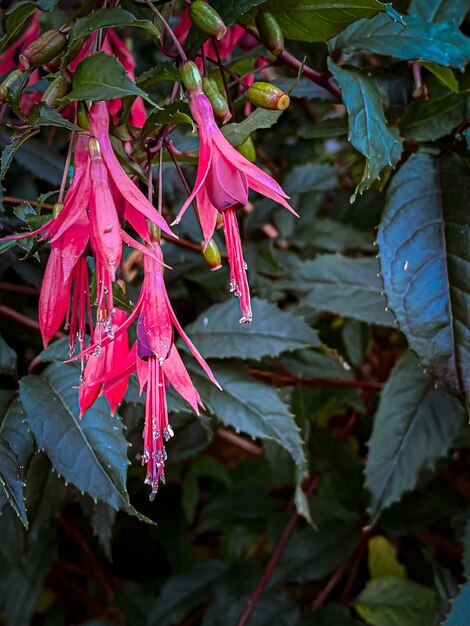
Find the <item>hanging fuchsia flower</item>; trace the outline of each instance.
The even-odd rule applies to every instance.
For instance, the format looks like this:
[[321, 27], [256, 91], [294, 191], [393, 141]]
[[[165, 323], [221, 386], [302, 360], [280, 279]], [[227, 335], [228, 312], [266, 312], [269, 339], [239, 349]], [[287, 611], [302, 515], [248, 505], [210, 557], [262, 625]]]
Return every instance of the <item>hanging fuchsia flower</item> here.
[[200, 141], [199, 157], [196, 181], [193, 190], [181, 209], [174, 223], [178, 223], [191, 202], [196, 198], [203, 236], [206, 245], [212, 236], [215, 226], [218, 212], [222, 214], [231, 274], [230, 289], [240, 300], [242, 317], [240, 323], [250, 322], [252, 318], [249, 289], [246, 274], [246, 265], [243, 258], [240, 236], [235, 210], [246, 206], [248, 202], [248, 190], [251, 189], [279, 203], [297, 216], [287, 201], [288, 197], [274, 179], [244, 157], [227, 141], [216, 124], [211, 104], [202, 90], [200, 73], [194, 63], [188, 61], [182, 68], [183, 79], [189, 92], [191, 112], [198, 126]]
[[[100, 394], [101, 386], [97, 381], [107, 374], [120, 367], [122, 363], [127, 356], [129, 349], [127, 332], [122, 332], [102, 350], [98, 349], [88, 360], [83, 372], [79, 394], [80, 418], [92, 405]], [[104, 393], [108, 402], [113, 416], [126, 393], [128, 385], [128, 378], [121, 381]], [[126, 312], [116, 309], [114, 314], [112, 332], [125, 322]], [[99, 347], [100, 335], [95, 332], [94, 340]]]
[[64, 311], [69, 310], [67, 317], [71, 331], [70, 352], [75, 351], [75, 336], [82, 345], [86, 330], [85, 325], [87, 316], [90, 330], [92, 326], [88, 289], [88, 273], [85, 256], [94, 256], [97, 289], [98, 321], [98, 333], [111, 334], [114, 312], [112, 290], [112, 283], [121, 258], [123, 241], [148, 255], [153, 254], [124, 231], [121, 226], [124, 218], [145, 242], [150, 242], [148, 220], [170, 235], [171, 230], [161, 216], [124, 172], [112, 149], [108, 133], [109, 115], [104, 101], [92, 104], [90, 115], [90, 135], [79, 134], [74, 152], [75, 158], [74, 176], [60, 212], [38, 230], [5, 238], [12, 240], [39, 234], [51, 242], [51, 256], [46, 270], [40, 305], [40, 322], [45, 347], [64, 319]]
[[142, 463], [147, 468], [146, 481], [152, 488], [152, 499], [157, 491], [159, 482], [165, 482], [164, 465], [167, 456], [165, 444], [174, 434], [169, 422], [166, 395], [166, 390], [169, 384], [186, 400], [197, 413], [204, 407], [198, 394], [182, 361], [174, 342], [174, 328], [178, 332], [202, 368], [213, 383], [220, 388], [209, 367], [181, 327], [171, 306], [162, 275], [162, 252], [157, 242], [150, 244], [152, 254], [144, 256], [144, 278], [140, 295], [133, 312], [121, 325], [114, 328], [114, 339], [105, 338], [86, 348], [85, 354], [95, 353], [99, 346], [99, 356], [111, 346], [137, 317], [137, 340], [125, 359], [121, 358], [103, 377], [101, 362], [92, 366], [94, 355], [90, 356], [87, 366], [91, 375], [85, 383], [95, 389], [97, 384], [102, 383], [102, 394], [107, 396], [126, 381], [131, 374], [136, 371], [141, 390], [146, 390], [145, 421], [143, 437], [144, 441]]

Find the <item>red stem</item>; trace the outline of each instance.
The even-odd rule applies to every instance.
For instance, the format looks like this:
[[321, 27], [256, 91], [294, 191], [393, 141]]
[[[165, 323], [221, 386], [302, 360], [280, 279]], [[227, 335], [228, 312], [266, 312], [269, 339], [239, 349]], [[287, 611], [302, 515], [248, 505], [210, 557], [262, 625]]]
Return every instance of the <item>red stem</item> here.
[[[267, 585], [275, 567], [300, 517], [296, 510], [292, 515], [287, 524], [278, 543], [271, 556], [255, 588], [247, 602], [237, 626], [246, 626], [249, 621], [264, 590]], [[309, 497], [314, 493], [319, 483], [320, 479], [319, 475], [311, 476], [304, 490], [306, 496]]]

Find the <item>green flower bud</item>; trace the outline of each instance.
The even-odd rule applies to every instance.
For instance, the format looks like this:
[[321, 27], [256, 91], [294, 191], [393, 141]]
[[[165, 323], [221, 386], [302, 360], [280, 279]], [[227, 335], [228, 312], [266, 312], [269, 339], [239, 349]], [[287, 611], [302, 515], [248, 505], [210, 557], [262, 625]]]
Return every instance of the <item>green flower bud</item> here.
[[215, 80], [207, 77], [203, 77], [202, 80], [203, 89], [204, 93], [209, 100], [211, 104], [216, 118], [224, 124], [231, 119], [232, 115], [229, 108], [226, 98], [221, 93]]
[[283, 32], [276, 18], [270, 12], [261, 11], [256, 15], [255, 22], [260, 38], [262, 42], [270, 52], [276, 56], [280, 55], [284, 50], [284, 39]]
[[21, 64], [27, 69], [34, 67], [40, 67], [46, 64], [60, 54], [65, 47], [67, 42], [67, 36], [59, 30], [53, 29], [43, 33], [43, 34], [29, 45], [19, 57]]
[[254, 164], [256, 160], [256, 152], [254, 144], [250, 136], [246, 141], [240, 145], [236, 146], [236, 150], [243, 156], [248, 160]]
[[196, 27], [203, 32], [219, 40], [225, 36], [227, 29], [220, 15], [208, 4], [202, 0], [194, 0], [191, 4], [189, 10], [189, 15], [191, 20]]
[[70, 83], [63, 75], [59, 75], [54, 81], [52, 81], [45, 91], [41, 98], [41, 102], [43, 102], [53, 107], [56, 104], [57, 100], [65, 96], [70, 90]]
[[8, 92], [11, 85], [23, 75], [23, 71], [18, 69], [10, 72], [3, 81], [0, 85], [0, 103], [5, 103], [7, 99]]
[[206, 247], [204, 249], [204, 242], [201, 242], [201, 249], [205, 260], [211, 271], [216, 271], [222, 267], [221, 259], [221, 255], [217, 245], [214, 239], [210, 239]]
[[79, 126], [85, 130], [90, 130], [88, 115], [88, 110], [86, 106], [83, 102], [79, 102], [77, 109], [77, 122], [78, 126]]
[[283, 111], [290, 105], [290, 100], [289, 96], [276, 86], [265, 82], [255, 82], [248, 90], [247, 94], [250, 102], [257, 106], [266, 109]]
[[191, 61], [186, 61], [181, 68], [181, 72], [183, 83], [185, 87], [188, 91], [198, 91], [202, 90], [202, 79], [199, 71], [195, 63]]

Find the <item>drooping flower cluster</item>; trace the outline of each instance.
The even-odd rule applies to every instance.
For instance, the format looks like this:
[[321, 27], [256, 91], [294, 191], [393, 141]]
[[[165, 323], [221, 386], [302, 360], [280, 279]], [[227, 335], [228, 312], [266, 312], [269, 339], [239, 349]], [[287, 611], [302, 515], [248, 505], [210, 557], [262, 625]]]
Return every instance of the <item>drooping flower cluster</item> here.
[[[123, 101], [116, 99], [103, 102], [94, 102], [89, 108], [84, 129], [72, 135], [73, 175], [69, 188], [54, 207], [52, 219], [37, 230], [5, 238], [13, 240], [36, 235], [51, 245], [39, 300], [39, 323], [45, 348], [63, 325], [69, 332], [69, 358], [82, 360], [78, 398], [81, 418], [99, 396], [106, 396], [113, 415], [126, 394], [130, 375], [136, 373], [141, 391], [146, 391], [142, 460], [153, 499], [160, 483], [165, 481], [166, 442], [174, 435], [169, 420], [166, 394], [169, 385], [198, 413], [204, 406], [175, 345], [176, 331], [212, 383], [220, 388], [211, 370], [178, 322], [167, 293], [163, 276], [164, 261], [160, 243], [160, 233], [176, 238], [162, 216], [125, 172], [115, 154], [109, 137], [109, 119], [118, 124]], [[287, 201], [288, 197], [274, 179], [244, 157], [226, 140], [217, 125], [211, 103], [203, 92], [201, 75], [195, 63], [185, 62], [182, 67], [183, 81], [188, 91], [190, 108], [198, 129], [200, 144], [196, 183], [173, 223], [178, 223], [191, 202], [195, 201], [205, 247], [211, 242], [218, 216], [222, 216], [230, 270], [230, 290], [240, 298], [241, 322], [250, 322], [252, 318], [250, 295], [236, 211], [247, 206], [249, 189], [271, 198], [295, 214]], [[142, 256], [144, 276], [139, 296], [134, 307], [127, 312], [116, 307], [113, 291], [121, 271], [124, 245], [134, 248]], [[18, 69], [18, 58], [39, 35], [39, 25], [35, 17], [29, 28], [10, 50], [0, 56], [0, 73]], [[120, 60], [131, 79], [135, 78], [135, 61], [124, 43], [111, 29], [104, 35], [101, 49]], [[229, 57], [242, 38], [243, 28], [236, 26], [230, 28], [216, 49], [213, 42], [205, 44], [205, 52], [210, 53], [210, 45], [221, 59]], [[96, 51], [99, 39], [95, 31], [86, 39], [79, 54], [67, 66], [72, 73], [82, 60]], [[142, 100], [137, 97], [130, 107], [129, 126], [137, 128], [144, 126], [146, 115]], [[187, 13], [183, 12], [178, 34], [183, 42], [188, 32]], [[77, 104], [73, 103], [61, 110], [63, 116], [76, 121]], [[136, 342], [129, 348], [128, 329], [136, 321]], [[35, 69], [31, 74], [36, 82], [41, 75]], [[133, 152], [132, 142], [127, 140], [126, 151]], [[43, 60], [34, 67], [50, 67]], [[201, 8], [206, 13], [208, 5], [202, 3]], [[65, 34], [55, 30], [65, 41]], [[29, 105], [25, 101], [23, 116]]]

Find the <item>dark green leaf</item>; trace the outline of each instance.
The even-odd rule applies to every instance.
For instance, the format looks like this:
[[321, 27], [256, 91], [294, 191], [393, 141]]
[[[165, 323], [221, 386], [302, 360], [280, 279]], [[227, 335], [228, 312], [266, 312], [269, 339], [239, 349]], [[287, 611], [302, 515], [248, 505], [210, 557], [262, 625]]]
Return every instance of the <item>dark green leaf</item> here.
[[384, 168], [395, 164], [400, 157], [402, 148], [401, 139], [391, 132], [388, 128], [378, 87], [370, 77], [353, 67], [341, 68], [329, 59], [328, 66], [334, 78], [338, 81], [349, 116], [349, 139], [355, 148], [361, 152], [367, 159], [365, 171], [361, 182], [356, 189], [356, 193], [361, 193], [369, 187], [371, 183], [377, 179]]
[[206, 358], [220, 358], [235, 357], [245, 359], [258, 359], [268, 355], [273, 357], [285, 351], [321, 345], [316, 332], [312, 329], [302, 320], [282, 311], [275, 305], [265, 301], [254, 299], [253, 304], [253, 322], [248, 325], [242, 325], [238, 323], [239, 313], [231, 300], [221, 304], [215, 305], [209, 309], [188, 327], [189, 334]]
[[[289, 94], [290, 98], [297, 98], [316, 99], [326, 101], [337, 102], [337, 98], [329, 91], [306, 78], [301, 78]], [[292, 87], [292, 78], [277, 78], [271, 82], [286, 92]]]
[[25, 72], [16, 80], [12, 83], [8, 89], [7, 94], [7, 101], [9, 105], [15, 114], [20, 118], [24, 118], [23, 112], [22, 112], [20, 104], [20, 97], [28, 82], [31, 76], [33, 70]]
[[322, 0], [268, 0], [263, 7], [274, 15], [282, 28], [285, 36], [290, 39], [308, 42], [324, 42], [342, 31], [350, 24], [361, 18], [371, 18], [379, 12], [385, 10], [385, 6], [376, 0], [330, 0], [326, 2]]
[[433, 471], [438, 460], [446, 456], [464, 419], [464, 410], [456, 399], [446, 395], [441, 389], [435, 388], [432, 378], [421, 371], [413, 354], [410, 352], [401, 358], [395, 367], [381, 394], [380, 403], [375, 419], [373, 432], [368, 444], [369, 452], [365, 471], [366, 479], [365, 484], [371, 495], [369, 511], [374, 518], [384, 509], [400, 500], [403, 494], [414, 489], [425, 472]]
[[25, 491], [28, 514], [30, 522], [30, 534], [36, 538], [42, 529], [48, 526], [64, 505], [66, 501], [66, 487], [64, 482], [53, 469], [50, 461], [45, 454], [41, 453], [35, 455], [31, 461], [26, 477], [26, 486]]
[[145, 90], [153, 84], [164, 80], [175, 81], [180, 79], [180, 74], [174, 63], [168, 61], [159, 63], [154, 67], [140, 74], [136, 79], [137, 86]]
[[[31, 134], [29, 133], [24, 133], [24, 134], [13, 136], [9, 142], [9, 138], [6, 138], [5, 144], [6, 143], [5, 147], [2, 152], [0, 162], [0, 180], [3, 179], [11, 164], [13, 158], [16, 152], [24, 142], [30, 138]], [[4, 137], [2, 137], [2, 142], [3, 144]]]
[[21, 146], [14, 154], [15, 160], [30, 173], [52, 185], [59, 187], [62, 178], [65, 159], [57, 150], [36, 139], [31, 139], [25, 143], [21, 142]]
[[343, 117], [339, 118], [329, 118], [319, 122], [302, 134], [303, 138], [307, 139], [332, 137], [344, 135], [348, 133], [348, 120]]
[[322, 163], [308, 162], [301, 165], [297, 165], [290, 170], [286, 176], [284, 181], [283, 188], [288, 195], [307, 193], [311, 191], [325, 191], [335, 189], [338, 184], [338, 179], [339, 169], [335, 167]]
[[409, 10], [409, 14], [416, 16], [426, 22], [453, 22], [460, 24], [464, 19], [470, 7], [469, 0], [412, 0]]
[[62, 117], [62, 115], [52, 107], [44, 103], [40, 102], [33, 106], [28, 116], [28, 124], [33, 127], [36, 126], [53, 126], [65, 128], [69, 130], [76, 131], [82, 130], [78, 126]]
[[102, 52], [100, 52], [80, 62], [73, 76], [72, 84], [73, 88], [71, 93], [66, 96], [66, 101], [83, 100], [90, 100], [94, 101], [107, 100], [129, 96], [140, 96], [152, 103], [145, 92], [140, 89], [129, 77], [121, 63], [114, 57]]
[[144, 28], [153, 35], [157, 37], [161, 34], [153, 22], [146, 20], [139, 20], [131, 13], [118, 7], [113, 8], [102, 8], [92, 12], [86, 16], [77, 20], [74, 24], [69, 36], [69, 47], [73, 45], [77, 40], [82, 38], [97, 30], [122, 26], [138, 26]]
[[388, 576], [369, 581], [357, 600], [355, 607], [360, 616], [373, 626], [431, 626], [437, 611], [437, 598], [434, 590], [412, 581]]
[[208, 561], [204, 563], [200, 563], [187, 573], [170, 578], [161, 591], [148, 616], [148, 626], [174, 626], [182, 622], [190, 610], [198, 606], [208, 599], [212, 586], [223, 574], [227, 570], [227, 565], [219, 561]]
[[19, 459], [5, 440], [0, 439], [0, 484], [2, 485], [8, 500], [26, 528], [28, 524], [23, 491], [24, 489], [24, 478]]
[[116, 518], [116, 510], [101, 501], [94, 504], [91, 521], [94, 534], [98, 539], [108, 560], [112, 562], [112, 540], [114, 523]]
[[464, 572], [467, 578], [470, 579], [470, 519], [466, 525], [463, 539], [463, 543], [464, 553], [463, 558]]
[[462, 395], [470, 390], [470, 307], [468, 301], [468, 286], [470, 279], [469, 239], [470, 235], [467, 201], [470, 191], [470, 177], [466, 166], [456, 156], [437, 160], [428, 155], [411, 155], [393, 179], [388, 190], [386, 206], [377, 239], [380, 250], [380, 263], [388, 302], [409, 342], [411, 349], [415, 351], [423, 364], [445, 386], [453, 392]]
[[360, 20], [352, 25], [330, 42], [330, 50], [365, 51], [392, 56], [405, 60], [432, 61], [441, 65], [459, 68], [463, 68], [470, 60], [470, 39], [464, 36], [456, 25], [446, 22], [427, 24], [416, 17], [408, 16], [406, 20], [407, 28], [405, 29], [390, 20], [387, 15], [378, 15], [370, 20]]
[[452, 91], [457, 92], [459, 91], [459, 85], [454, 72], [451, 68], [441, 66], [434, 63], [428, 62], [423, 62], [422, 66], [434, 75], [439, 81], [443, 85], [448, 88]]
[[349, 258], [338, 254], [336, 255], [318, 255], [315, 260], [297, 263], [295, 273], [289, 278], [278, 283], [286, 288], [292, 287], [304, 295], [302, 303], [321, 311], [325, 311], [366, 322], [387, 326], [393, 326], [393, 317], [386, 309], [386, 301], [382, 293], [382, 285], [378, 276], [379, 266], [376, 258]]
[[35, 11], [35, 7], [33, 3], [29, 2], [24, 2], [15, 7], [14, 9], [8, 12], [5, 22], [5, 33], [0, 40], [0, 52], [9, 47], [12, 43], [18, 39], [25, 23]]
[[53, 533], [49, 531], [41, 534], [41, 536], [29, 546], [24, 557], [13, 566], [9, 565], [6, 572], [2, 572], [2, 579], [1, 594], [7, 618], [7, 623], [12, 626], [30, 626], [35, 607], [42, 592], [45, 579], [53, 563], [57, 557], [57, 542]]
[[282, 113], [282, 111], [272, 111], [258, 108], [244, 120], [236, 125], [236, 123], [228, 124], [221, 129], [226, 139], [235, 147], [242, 144], [250, 137], [251, 133], [259, 129], [264, 129], [271, 128], [278, 120]]
[[470, 582], [468, 582], [461, 587], [458, 596], [451, 601], [451, 607], [450, 612], [442, 626], [467, 626], [468, 621], [468, 617], [470, 613]]
[[9, 346], [0, 334], [0, 373], [12, 376], [16, 374], [17, 366], [17, 356], [15, 351]]
[[468, 95], [464, 93], [451, 93], [441, 98], [428, 100], [426, 101], [422, 100], [413, 102], [409, 105], [400, 121], [400, 129], [403, 135], [409, 139], [421, 141], [433, 141], [450, 133], [465, 118], [468, 100]]
[[78, 383], [79, 370], [71, 364], [52, 363], [40, 376], [25, 376], [21, 382], [20, 393], [28, 423], [33, 431], [39, 446], [46, 451], [55, 468], [64, 478], [95, 499], [103, 500], [114, 508], [119, 508], [132, 513], [126, 488], [127, 452], [128, 445], [122, 433], [123, 426], [118, 416], [111, 417], [105, 400], [97, 401], [80, 422], [78, 418], [78, 393], [74, 388]]

